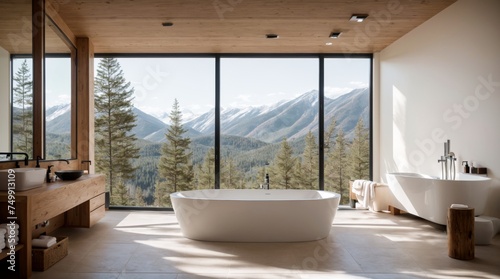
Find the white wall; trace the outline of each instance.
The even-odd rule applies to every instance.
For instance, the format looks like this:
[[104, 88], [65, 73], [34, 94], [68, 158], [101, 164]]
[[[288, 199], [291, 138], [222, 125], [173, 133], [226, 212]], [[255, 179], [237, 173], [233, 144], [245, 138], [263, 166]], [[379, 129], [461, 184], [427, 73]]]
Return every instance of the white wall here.
[[10, 151], [10, 120], [10, 101], [10, 53], [1, 47], [0, 48], [0, 151]]
[[455, 152], [459, 160], [470, 160], [488, 168], [488, 174], [493, 180], [494, 187], [488, 200], [485, 214], [500, 217], [500, 15], [500, 0], [459, 0], [394, 43], [378, 54], [375, 67], [380, 69], [380, 86], [379, 90], [380, 110], [379, 156], [380, 179], [385, 181], [385, 172], [404, 171], [418, 172], [433, 175], [440, 175], [440, 166], [437, 161], [443, 152], [443, 142], [447, 139], [451, 139], [451, 151]]

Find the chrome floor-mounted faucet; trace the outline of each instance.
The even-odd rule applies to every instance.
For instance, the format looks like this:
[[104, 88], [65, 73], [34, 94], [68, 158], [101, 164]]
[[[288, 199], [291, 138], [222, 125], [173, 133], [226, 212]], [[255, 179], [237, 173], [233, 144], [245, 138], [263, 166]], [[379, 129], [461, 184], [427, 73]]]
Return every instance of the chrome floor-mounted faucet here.
[[444, 144], [444, 154], [438, 161], [438, 163], [441, 163], [441, 171], [442, 169], [441, 179], [448, 180], [448, 179], [453, 180], [455, 180], [456, 176], [456, 171], [455, 164], [456, 158], [454, 152], [450, 152], [450, 140], [448, 139]]

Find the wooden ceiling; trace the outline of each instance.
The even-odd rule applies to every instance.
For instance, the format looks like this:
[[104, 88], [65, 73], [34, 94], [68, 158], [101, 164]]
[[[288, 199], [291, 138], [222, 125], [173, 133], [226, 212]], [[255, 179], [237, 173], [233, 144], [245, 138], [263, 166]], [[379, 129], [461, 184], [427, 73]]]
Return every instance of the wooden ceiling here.
[[[60, 16], [76, 37], [91, 37], [96, 53], [371, 53], [380, 51], [413, 29], [455, 2], [456, 0], [391, 0], [379, 1], [357, 0], [165, 0], [45, 0], [50, 1]], [[21, 7], [26, 0], [1, 0], [0, 9], [10, 8], [5, 19], [2, 14], [0, 33], [0, 45], [10, 51], [6, 34], [10, 28], [16, 28], [16, 13], [23, 13]], [[369, 14], [368, 19], [361, 23], [348, 21], [352, 14]], [[338, 39], [329, 39], [329, 34], [335, 31], [342, 32]], [[279, 34], [279, 39], [265, 39], [268, 33]], [[168, 27], [162, 26], [162, 22], [172, 22], [174, 26]]]

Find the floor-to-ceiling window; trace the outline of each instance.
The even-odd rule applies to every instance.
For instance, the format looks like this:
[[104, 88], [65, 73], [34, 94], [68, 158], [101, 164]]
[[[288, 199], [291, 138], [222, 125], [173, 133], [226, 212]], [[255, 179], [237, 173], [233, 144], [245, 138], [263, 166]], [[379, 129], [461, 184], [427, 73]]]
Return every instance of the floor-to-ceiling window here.
[[221, 188], [255, 188], [266, 187], [269, 179], [269, 187], [273, 189], [318, 189], [318, 89], [318, 58], [221, 58], [221, 112], [220, 116], [221, 128]]
[[341, 193], [341, 204], [346, 204], [349, 200], [349, 180], [364, 179], [370, 179], [370, 156], [371, 152], [370, 133], [371, 123], [370, 119], [371, 73], [371, 58], [349, 58], [342, 57], [338, 58], [324, 58], [324, 89], [325, 149], [324, 153], [325, 163], [325, 190]]
[[[113, 60], [106, 58], [97, 58], [95, 62], [96, 128], [96, 159], [101, 161], [96, 162], [97, 171], [109, 172], [109, 161], [130, 164], [128, 171], [133, 173], [132, 177], [119, 179], [127, 174], [120, 173], [127, 168], [115, 169], [115, 178], [112, 185], [108, 185], [108, 191], [112, 192], [111, 205], [171, 207], [169, 194], [178, 191], [214, 187], [213, 159], [214, 133], [215, 79], [215, 58], [177, 57], [120, 57]], [[101, 120], [121, 118], [112, 115], [119, 115], [124, 110], [130, 110], [135, 122], [125, 133], [134, 137], [130, 142], [136, 146], [135, 154], [123, 154], [109, 143], [113, 141], [114, 135], [98, 124]], [[113, 94], [107, 94], [105, 99], [98, 97], [114, 90], [118, 92], [131, 92], [129, 97], [117, 97], [117, 99], [126, 99], [128, 103], [113, 101]], [[124, 107], [120, 110], [115, 109], [118, 104]], [[106, 107], [111, 112], [106, 116]], [[105, 102], [110, 102], [111, 106], [106, 106]], [[124, 79], [119, 81], [118, 75]], [[115, 69], [114, 75], [110, 69]], [[119, 125], [111, 121], [112, 125]]]
[[[95, 58], [96, 102], [101, 102], [103, 80], [113, 78], [103, 73], [104, 62], [108, 70], [116, 66], [122, 78], [123, 91], [131, 92], [127, 98], [130, 111], [134, 116], [134, 125], [121, 134], [132, 135], [136, 152], [115, 155], [114, 162], [130, 162], [131, 178], [114, 171], [115, 184], [111, 185], [112, 205], [171, 207], [169, 194], [176, 191], [213, 188], [255, 189], [268, 187], [272, 189], [324, 189], [342, 194], [342, 203], [347, 203], [349, 179], [370, 179], [370, 102], [371, 56], [345, 58], [347, 57], [310, 55], [293, 56], [209, 55], [200, 57], [158, 56], [114, 56], [115, 62], [101, 58]], [[98, 135], [97, 121], [104, 113], [96, 103], [96, 160], [104, 158], [97, 143], [105, 135]], [[109, 169], [97, 167], [97, 171], [105, 172]], [[110, 102], [115, 108], [120, 102]]]

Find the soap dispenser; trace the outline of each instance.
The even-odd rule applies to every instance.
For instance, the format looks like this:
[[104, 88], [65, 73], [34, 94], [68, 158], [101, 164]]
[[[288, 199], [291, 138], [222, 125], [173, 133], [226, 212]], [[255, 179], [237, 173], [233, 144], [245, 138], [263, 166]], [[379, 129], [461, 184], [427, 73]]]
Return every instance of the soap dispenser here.
[[46, 183], [50, 183], [52, 180], [51, 171], [51, 167], [53, 167], [53, 165], [49, 165], [47, 169], [46, 176]]
[[462, 161], [463, 171], [465, 173], [470, 173], [470, 168], [468, 164], [468, 161]]

